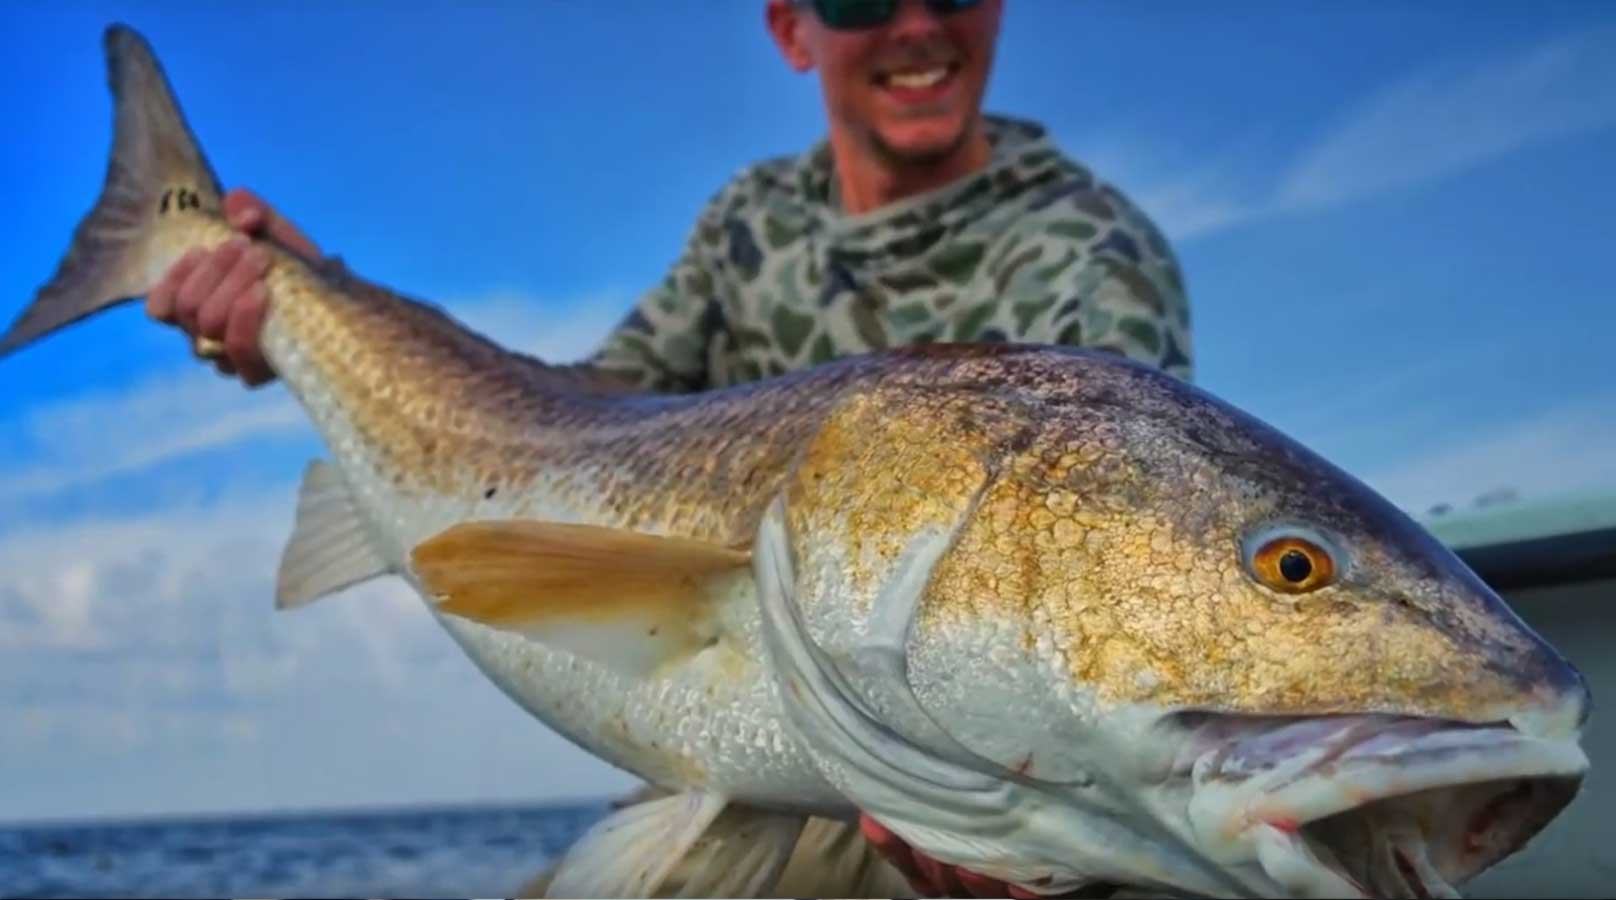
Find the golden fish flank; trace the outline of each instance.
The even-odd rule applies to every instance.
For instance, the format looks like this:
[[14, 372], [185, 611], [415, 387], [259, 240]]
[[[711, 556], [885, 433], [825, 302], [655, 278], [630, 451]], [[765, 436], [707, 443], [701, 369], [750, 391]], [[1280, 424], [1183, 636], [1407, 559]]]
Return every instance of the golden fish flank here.
[[[270, 287], [278, 302], [273, 322], [286, 343], [299, 349], [301, 364], [317, 377], [326, 405], [345, 414], [358, 443], [374, 455], [373, 465], [400, 488], [456, 494], [472, 483], [487, 486], [519, 486], [530, 482], [543, 464], [542, 449], [521, 440], [520, 424], [543, 409], [531, 399], [517, 403], [526, 372], [495, 365], [504, 351], [486, 342], [441, 334], [445, 318], [434, 311], [412, 306], [401, 315], [378, 315], [376, 306], [396, 302], [385, 290], [339, 273], [328, 273], [357, 302], [339, 303], [321, 302], [330, 285], [289, 278]], [[489, 415], [495, 407], [505, 407], [509, 418]], [[387, 347], [403, 348], [397, 354], [382, 350]]]
[[[994, 433], [962, 427], [961, 420], [981, 398], [944, 390], [927, 391], [910, 388], [855, 392], [832, 411], [810, 441], [785, 492], [794, 532], [824, 536], [815, 547], [827, 553], [846, 553], [834, 568], [850, 589], [849, 600], [838, 602], [835, 614], [862, 620], [871, 612], [869, 606], [912, 534], [927, 528], [951, 528], [966, 515], [1000, 454]], [[816, 596], [832, 596], [811, 588], [803, 592], [808, 603]]]

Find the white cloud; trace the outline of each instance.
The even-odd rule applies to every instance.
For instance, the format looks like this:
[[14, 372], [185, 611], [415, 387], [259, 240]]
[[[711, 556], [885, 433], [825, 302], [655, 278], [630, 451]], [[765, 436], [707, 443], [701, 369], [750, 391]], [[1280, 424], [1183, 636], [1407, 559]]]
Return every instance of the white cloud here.
[[[0, 475], [0, 502], [47, 496], [197, 454], [264, 440], [314, 434], [303, 411], [281, 386], [251, 392], [197, 364], [153, 374], [134, 384], [89, 392], [23, 411], [20, 432], [30, 448], [26, 459], [11, 462], [10, 471]], [[610, 293], [561, 307], [515, 291], [448, 304], [449, 311], [478, 331], [511, 348], [554, 362], [570, 362], [588, 356], [630, 307], [627, 300]]]
[[1257, 169], [1251, 159], [1266, 159], [1256, 132], [1220, 150], [1200, 148], [1188, 159], [1157, 152], [1151, 139], [1128, 138], [1095, 145], [1081, 154], [1109, 179], [1130, 187], [1129, 192], [1173, 240], [1185, 240], [1268, 217], [1325, 209], [1447, 177], [1529, 146], [1616, 125], [1616, 29], [1606, 27], [1556, 39], [1524, 50], [1464, 65], [1451, 62], [1425, 67], [1375, 92], [1342, 113], [1311, 146], [1269, 172]]
[[1251, 217], [1258, 207], [1254, 199], [1261, 187], [1242, 175], [1249, 167], [1249, 157], [1259, 149], [1257, 140], [1248, 139], [1213, 153], [1203, 148], [1169, 150], [1147, 135], [1119, 132], [1097, 139], [1079, 129], [1069, 143], [1103, 180], [1121, 187], [1131, 200], [1147, 213], [1172, 240], [1179, 241], [1234, 225]]
[[1289, 169], [1278, 185], [1275, 202], [1282, 209], [1301, 209], [1333, 204], [1450, 175], [1532, 144], [1616, 124], [1616, 29], [1605, 28], [1551, 41], [1520, 53], [1461, 68], [1450, 66], [1427, 69], [1384, 89], [1344, 115], [1328, 134]]
[[560, 306], [545, 303], [518, 291], [495, 293], [449, 306], [450, 312], [473, 329], [511, 349], [533, 355], [546, 362], [563, 363], [576, 362], [590, 355], [629, 312], [634, 301], [627, 292], [607, 291]]
[[[275, 564], [291, 520], [294, 490], [288, 485], [117, 518], [92, 517], [0, 533], [0, 711], [0, 783], [21, 785], [0, 804], [0, 818], [218, 811], [603, 796], [627, 789], [633, 780], [570, 745], [509, 701], [474, 668], [401, 581], [384, 578], [294, 612], [275, 612], [272, 602]], [[104, 784], [103, 767], [138, 768], [141, 777]], [[100, 784], [96, 792], [57, 793], [53, 785]], [[205, 759], [216, 788], [191, 773]]]
[[[252, 686], [251, 694], [273, 690], [276, 680], [263, 677], [276, 660], [295, 659], [301, 649], [295, 635], [264, 642], [244, 654], [217, 657], [219, 640], [254, 629], [261, 612], [272, 607], [272, 578], [282, 540], [291, 523], [294, 492], [289, 484], [280, 490], [232, 495], [213, 504], [179, 504], [145, 514], [116, 518], [86, 517], [60, 524], [22, 528], [0, 534], [0, 570], [9, 573], [0, 594], [0, 646], [11, 656], [32, 652], [69, 653], [92, 657], [123, 651], [129, 656], [153, 654], [168, 660], [205, 659], [204, 682]], [[369, 626], [389, 627], [394, 610], [383, 604]]]
[[52, 494], [75, 486], [135, 472], [169, 460], [270, 435], [292, 435], [307, 427], [305, 417], [283, 390], [251, 392], [197, 367], [158, 373], [132, 385], [86, 393], [24, 411], [21, 431], [30, 444], [32, 463], [12, 462], [9, 473], [0, 476], [0, 502]]
[[1605, 395], [1550, 409], [1531, 419], [1466, 434], [1421, 456], [1365, 473], [1364, 481], [1410, 512], [1421, 513], [1442, 502], [1462, 508], [1489, 491], [1509, 490], [1523, 499], [1563, 498], [1597, 492], [1616, 493], [1616, 416], [1616, 396]]
[[1213, 175], [1151, 182], [1132, 199], [1156, 221], [1159, 227], [1173, 240], [1182, 241], [1237, 225], [1254, 217], [1259, 208], [1236, 198], [1236, 193]]

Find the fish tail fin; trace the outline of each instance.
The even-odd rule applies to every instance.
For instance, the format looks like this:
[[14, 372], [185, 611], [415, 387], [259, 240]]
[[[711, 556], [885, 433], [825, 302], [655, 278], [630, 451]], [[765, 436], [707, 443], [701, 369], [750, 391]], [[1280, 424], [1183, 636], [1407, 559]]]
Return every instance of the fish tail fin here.
[[69, 249], [51, 278], [0, 339], [0, 356], [104, 309], [144, 295], [183, 251], [182, 241], [163, 240], [164, 232], [188, 214], [220, 215], [221, 193], [217, 180], [180, 111], [163, 71], [144, 38], [128, 26], [114, 25], [105, 30], [104, 45], [110, 89], [114, 100], [114, 134], [107, 172], [99, 199], [78, 225]]

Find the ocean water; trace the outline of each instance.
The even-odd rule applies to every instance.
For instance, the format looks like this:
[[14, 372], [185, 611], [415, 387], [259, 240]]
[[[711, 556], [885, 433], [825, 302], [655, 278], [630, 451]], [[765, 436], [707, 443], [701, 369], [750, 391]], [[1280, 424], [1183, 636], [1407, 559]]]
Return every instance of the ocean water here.
[[83, 825], [0, 826], [0, 897], [424, 897], [510, 897], [610, 809], [605, 802], [597, 805], [164, 820]]

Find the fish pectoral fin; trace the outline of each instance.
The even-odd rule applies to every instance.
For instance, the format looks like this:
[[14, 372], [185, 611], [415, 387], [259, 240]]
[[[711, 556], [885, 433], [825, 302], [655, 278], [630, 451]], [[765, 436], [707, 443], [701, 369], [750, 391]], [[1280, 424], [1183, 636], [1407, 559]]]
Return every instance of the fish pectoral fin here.
[[526, 520], [469, 522], [450, 528], [415, 547], [411, 556], [413, 569], [428, 593], [436, 598], [438, 611], [522, 634], [641, 676], [670, 660], [691, 654], [716, 641], [712, 581], [736, 573], [749, 576], [750, 552], [705, 541], [640, 533], [605, 527]]
[[349, 490], [334, 466], [316, 459], [307, 466], [300, 488], [293, 532], [284, 551], [277, 576], [276, 605], [278, 609], [296, 608], [368, 579], [389, 573], [390, 568], [377, 550], [360, 517]]
[[554, 872], [545, 895], [549, 897], [639, 897], [666, 896], [666, 882], [724, 810], [727, 801], [718, 795], [700, 792], [687, 792], [627, 806], [596, 824], [570, 847]]

